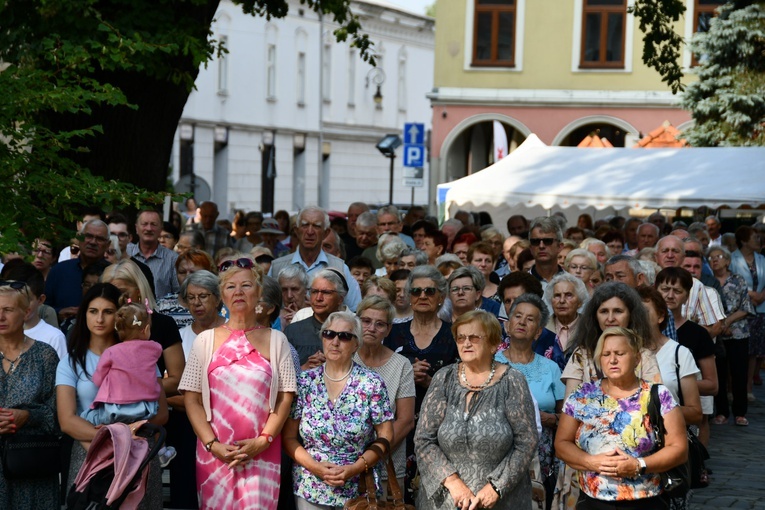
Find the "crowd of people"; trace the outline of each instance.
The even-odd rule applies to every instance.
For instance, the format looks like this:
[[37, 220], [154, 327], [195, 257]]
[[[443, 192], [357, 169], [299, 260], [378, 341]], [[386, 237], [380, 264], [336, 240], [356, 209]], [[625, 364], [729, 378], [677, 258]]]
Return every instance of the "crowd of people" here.
[[[139, 508], [338, 509], [360, 494], [359, 481], [373, 471], [376, 487], [365, 488], [389, 499], [402, 487], [406, 500], [421, 509], [690, 509], [693, 491], [668, 491], [665, 473], [687, 462], [689, 433], [708, 446], [711, 427], [748, 426], [747, 409], [765, 352], [765, 260], [760, 235], [765, 225], [741, 226], [728, 234], [714, 215], [690, 225], [654, 213], [646, 219], [613, 216], [595, 222], [586, 214], [570, 227], [562, 215], [532, 219], [514, 215], [505, 222], [509, 236], [486, 215], [461, 211], [440, 226], [422, 207], [411, 207], [403, 217], [394, 205], [372, 210], [364, 203], [352, 203], [343, 216], [310, 205], [295, 215], [237, 211], [232, 222], [220, 219], [217, 204], [188, 202], [166, 222], [155, 210], [140, 210], [133, 225], [124, 214], [86, 211], [70, 244], [38, 237], [28, 249], [4, 256], [0, 279], [0, 438], [35, 440], [61, 433], [66, 462], [32, 477], [18, 476], [4, 458], [0, 466], [0, 508], [56, 509], [77, 476], [100, 429], [125, 423], [135, 437], [146, 421], [167, 428], [166, 441], [150, 464]], [[169, 470], [170, 501], [162, 496], [162, 468]], [[651, 419], [649, 409], [657, 409], [663, 426]]]

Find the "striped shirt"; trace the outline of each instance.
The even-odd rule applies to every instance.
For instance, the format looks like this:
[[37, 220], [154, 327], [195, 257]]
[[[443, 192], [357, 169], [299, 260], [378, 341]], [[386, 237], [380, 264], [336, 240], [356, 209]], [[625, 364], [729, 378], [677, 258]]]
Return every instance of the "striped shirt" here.
[[706, 288], [700, 280], [693, 278], [693, 285], [691, 289], [687, 303], [683, 308], [683, 316], [687, 319], [697, 323], [702, 326], [711, 326], [722, 320], [726, 317], [718, 298], [715, 305], [707, 293]]
[[168, 249], [161, 245], [157, 246], [156, 250], [147, 257], [143, 254], [136, 243], [129, 243], [127, 249], [128, 255], [135, 258], [149, 267], [154, 277], [155, 293], [155, 298], [162, 297], [172, 293], [178, 293], [180, 289], [175, 268], [175, 263], [178, 257], [177, 253]]

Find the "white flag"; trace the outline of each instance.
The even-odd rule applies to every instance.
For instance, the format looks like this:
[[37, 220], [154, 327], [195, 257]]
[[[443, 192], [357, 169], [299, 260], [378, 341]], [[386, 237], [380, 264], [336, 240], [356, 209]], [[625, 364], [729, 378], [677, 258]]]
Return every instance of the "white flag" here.
[[494, 163], [500, 160], [508, 154], [508, 143], [505, 129], [500, 122], [495, 120], [493, 123], [494, 147]]

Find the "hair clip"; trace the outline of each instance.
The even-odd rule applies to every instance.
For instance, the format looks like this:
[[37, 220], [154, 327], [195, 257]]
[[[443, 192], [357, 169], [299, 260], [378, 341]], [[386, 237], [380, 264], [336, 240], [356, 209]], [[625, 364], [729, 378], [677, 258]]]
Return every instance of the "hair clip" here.
[[150, 304], [147, 298], [145, 298], [144, 301], [145, 306], [146, 310], [149, 315], [152, 315], [153, 311], [150, 306]]
[[139, 326], [139, 328], [142, 324], [142, 321], [138, 320], [136, 316], [134, 315], [133, 321], [132, 324], [134, 326]]

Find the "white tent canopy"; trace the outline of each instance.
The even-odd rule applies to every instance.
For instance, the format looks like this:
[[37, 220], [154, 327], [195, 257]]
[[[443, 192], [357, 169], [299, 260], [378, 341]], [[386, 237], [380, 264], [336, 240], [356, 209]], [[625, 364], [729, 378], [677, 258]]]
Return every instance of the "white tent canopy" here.
[[444, 201], [446, 216], [451, 217], [458, 209], [483, 210], [491, 214], [497, 227], [502, 227], [509, 216], [517, 214], [533, 217], [561, 210], [573, 216], [586, 212], [600, 211], [600, 216], [617, 213], [625, 214], [631, 208], [647, 208], [651, 209], [707, 206], [713, 208], [725, 205], [734, 208], [744, 205], [756, 206], [765, 203], [765, 148], [603, 149], [590, 149], [545, 146], [532, 134], [520, 147], [495, 164], [467, 177], [439, 186], [439, 195]]

